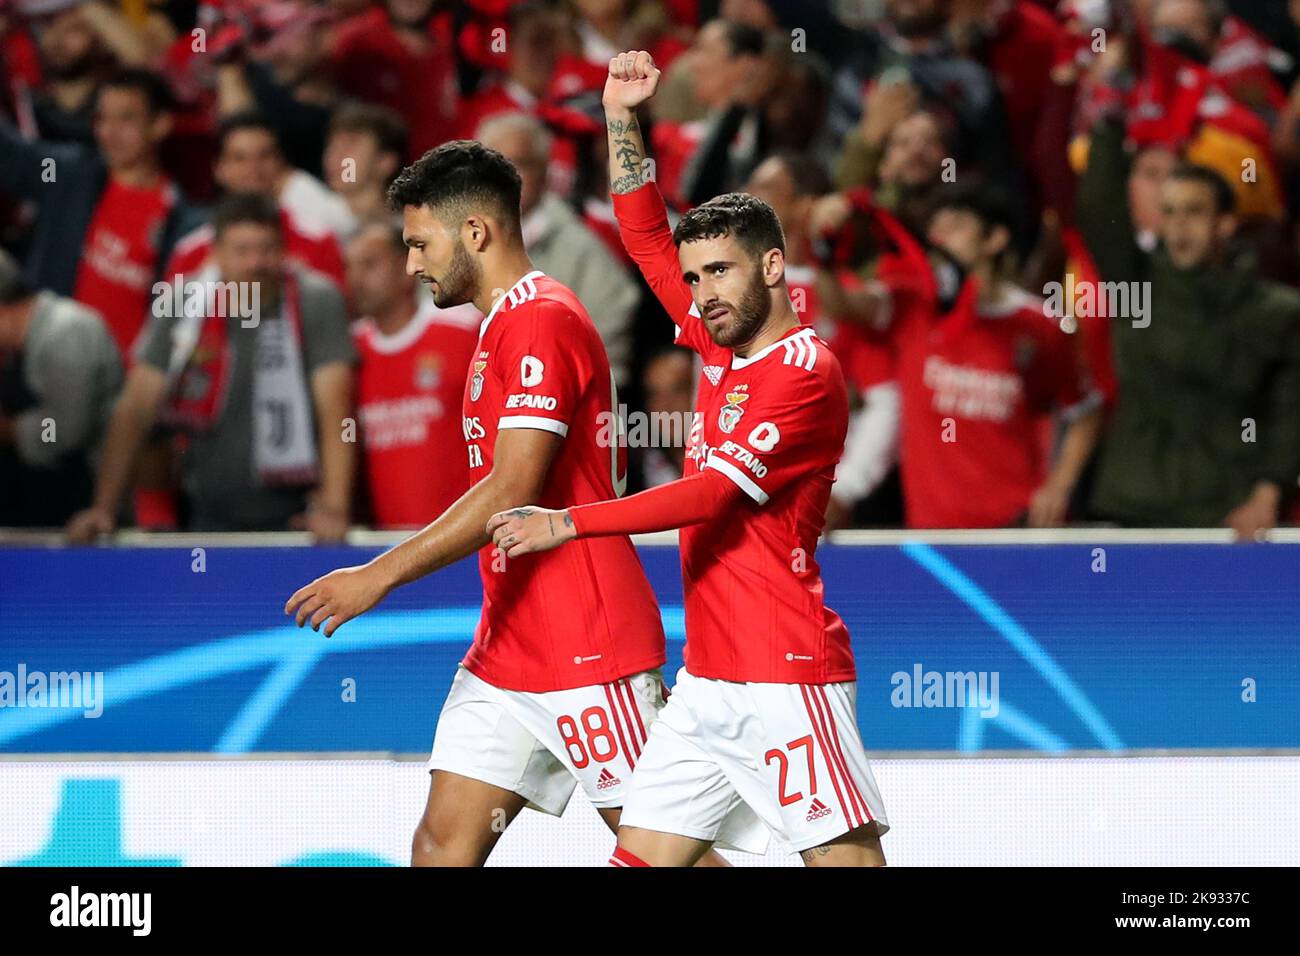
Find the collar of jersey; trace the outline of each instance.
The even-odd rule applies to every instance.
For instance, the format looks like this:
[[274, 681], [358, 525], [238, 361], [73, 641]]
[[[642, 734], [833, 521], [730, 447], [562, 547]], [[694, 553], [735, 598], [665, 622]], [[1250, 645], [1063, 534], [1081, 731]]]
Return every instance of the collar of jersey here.
[[528, 282], [544, 276], [544, 272], [535, 269], [524, 275], [508, 290], [497, 300], [483, 321], [480, 328], [480, 340], [485, 333], [491, 321], [501, 309], [515, 298], [515, 294]]
[[815, 334], [815, 330], [810, 327], [803, 327], [785, 336], [751, 356], [747, 357], [741, 357], [733, 353], [730, 369], [735, 370], [742, 369], [761, 360], [778, 347], [799, 338], [812, 338]]

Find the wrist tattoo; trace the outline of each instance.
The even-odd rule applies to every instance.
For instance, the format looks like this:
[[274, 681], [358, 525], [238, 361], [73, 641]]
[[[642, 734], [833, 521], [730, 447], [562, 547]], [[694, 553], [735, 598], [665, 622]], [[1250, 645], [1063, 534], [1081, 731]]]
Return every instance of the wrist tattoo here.
[[639, 134], [639, 127], [634, 116], [630, 121], [614, 120], [607, 121], [607, 129], [610, 135], [612, 156], [619, 167], [626, 173], [611, 180], [611, 192], [615, 194], [623, 194], [634, 191], [645, 183], [644, 168], [644, 156], [641, 149], [632, 138], [631, 134], [635, 133]]

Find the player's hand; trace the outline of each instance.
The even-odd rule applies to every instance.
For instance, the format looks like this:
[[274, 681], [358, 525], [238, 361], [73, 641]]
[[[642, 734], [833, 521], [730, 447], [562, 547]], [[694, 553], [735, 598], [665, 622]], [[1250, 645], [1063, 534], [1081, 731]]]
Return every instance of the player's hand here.
[[111, 534], [115, 529], [115, 518], [108, 510], [97, 507], [91, 507], [74, 514], [69, 520], [65, 529], [66, 536], [71, 543], [82, 544], [92, 544], [102, 535]]
[[608, 75], [601, 100], [606, 109], [633, 110], [653, 96], [659, 83], [661, 72], [655, 65], [651, 55], [644, 51], [626, 51], [609, 60]]
[[343, 624], [370, 609], [386, 596], [391, 587], [372, 566], [368, 564], [339, 569], [317, 579], [295, 592], [289, 599], [284, 608], [286, 614], [294, 615], [299, 628], [309, 621], [313, 630], [319, 631], [324, 623], [324, 634], [328, 638]]
[[487, 532], [493, 535], [494, 542], [509, 558], [550, 550], [576, 538], [576, 531], [567, 511], [557, 511], [531, 506], [527, 506], [495, 514], [488, 520]]

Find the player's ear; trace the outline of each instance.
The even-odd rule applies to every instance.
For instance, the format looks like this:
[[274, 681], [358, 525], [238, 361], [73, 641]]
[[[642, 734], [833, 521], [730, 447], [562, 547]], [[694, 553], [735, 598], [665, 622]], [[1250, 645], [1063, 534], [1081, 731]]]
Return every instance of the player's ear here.
[[487, 241], [489, 233], [487, 220], [478, 215], [469, 215], [462, 224], [461, 233], [463, 242], [471, 251], [481, 252]]
[[769, 287], [774, 286], [780, 282], [784, 276], [785, 265], [783, 252], [779, 249], [773, 248], [763, 255], [762, 265], [764, 280]]

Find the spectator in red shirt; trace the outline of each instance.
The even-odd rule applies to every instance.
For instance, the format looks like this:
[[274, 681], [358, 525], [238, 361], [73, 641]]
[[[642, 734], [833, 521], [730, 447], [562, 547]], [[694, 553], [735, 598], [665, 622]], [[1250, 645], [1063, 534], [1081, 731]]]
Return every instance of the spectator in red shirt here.
[[374, 526], [386, 529], [424, 527], [446, 509], [470, 487], [465, 455], [456, 453], [463, 441], [460, 411], [469, 365], [477, 343], [482, 314], [470, 304], [442, 310], [405, 270], [407, 251], [400, 228], [385, 220], [364, 226], [347, 247], [349, 294], [363, 317], [352, 329], [359, 357], [357, 404], [365, 475]]
[[376, 6], [345, 21], [336, 29], [330, 61], [341, 92], [354, 97], [393, 108], [403, 115], [410, 131], [410, 160], [455, 136], [458, 93], [455, 51], [450, 8], [443, 8], [434, 0], [388, 0], [381, 6]]
[[1190, 59], [1206, 65], [1221, 87], [1238, 102], [1271, 122], [1286, 104], [1286, 91], [1273, 75], [1269, 62], [1271, 43], [1240, 19], [1229, 15], [1221, 2], [1209, 0], [1161, 0], [1151, 5], [1149, 26], [1156, 42], [1173, 47]]
[[503, 112], [534, 112], [546, 99], [562, 48], [563, 25], [555, 8], [539, 0], [525, 0], [510, 7], [506, 29], [509, 42], [504, 50], [490, 44], [488, 59], [499, 71], [485, 86], [464, 101], [459, 110], [457, 125], [460, 138], [471, 139], [484, 120]]
[[[1095, 447], [1101, 423], [1100, 396], [1085, 386], [1074, 344], [1057, 323], [1046, 316], [1043, 302], [1000, 278], [1011, 239], [1012, 216], [993, 188], [972, 181], [943, 190], [928, 226], [928, 240], [936, 252], [933, 261], [897, 221], [878, 209], [875, 215], [886, 227], [895, 249], [881, 259], [877, 322], [887, 326], [902, 393], [902, 475], [907, 525], [920, 528], [962, 528], [1060, 525], [1065, 519], [1076, 484]], [[1065, 428], [1055, 460], [1049, 470], [1040, 427], [1047, 414], [1056, 414]]]
[[158, 150], [171, 127], [170, 98], [161, 77], [147, 71], [127, 70], [114, 75], [101, 86], [96, 98], [95, 128], [96, 152], [75, 144], [25, 140], [9, 123], [0, 119], [0, 190], [37, 202], [37, 224], [25, 266], [29, 285], [72, 296], [101, 314], [125, 358], [149, 311], [150, 291], [177, 236], [198, 220], [161, 167]]
[[572, 13], [573, 49], [560, 57], [551, 86], [551, 97], [558, 102], [586, 93], [597, 93], [603, 89], [610, 59], [625, 49], [647, 49], [662, 67], [666, 67], [689, 46], [674, 32], [674, 28], [683, 22], [680, 17], [682, 4], [662, 3], [650, 0], [573, 0], [568, 5]]
[[[327, 276], [341, 291], [345, 283], [342, 254], [338, 241], [331, 232], [314, 230], [303, 224], [283, 202], [285, 184], [300, 173], [285, 162], [274, 128], [265, 120], [254, 114], [243, 114], [227, 119], [222, 126], [220, 148], [214, 169], [217, 183], [227, 193], [257, 193], [280, 203], [285, 257], [291, 263], [305, 266]], [[194, 230], [181, 239], [167, 267], [167, 276], [196, 272], [208, 259], [213, 247], [214, 231], [210, 224]]]

